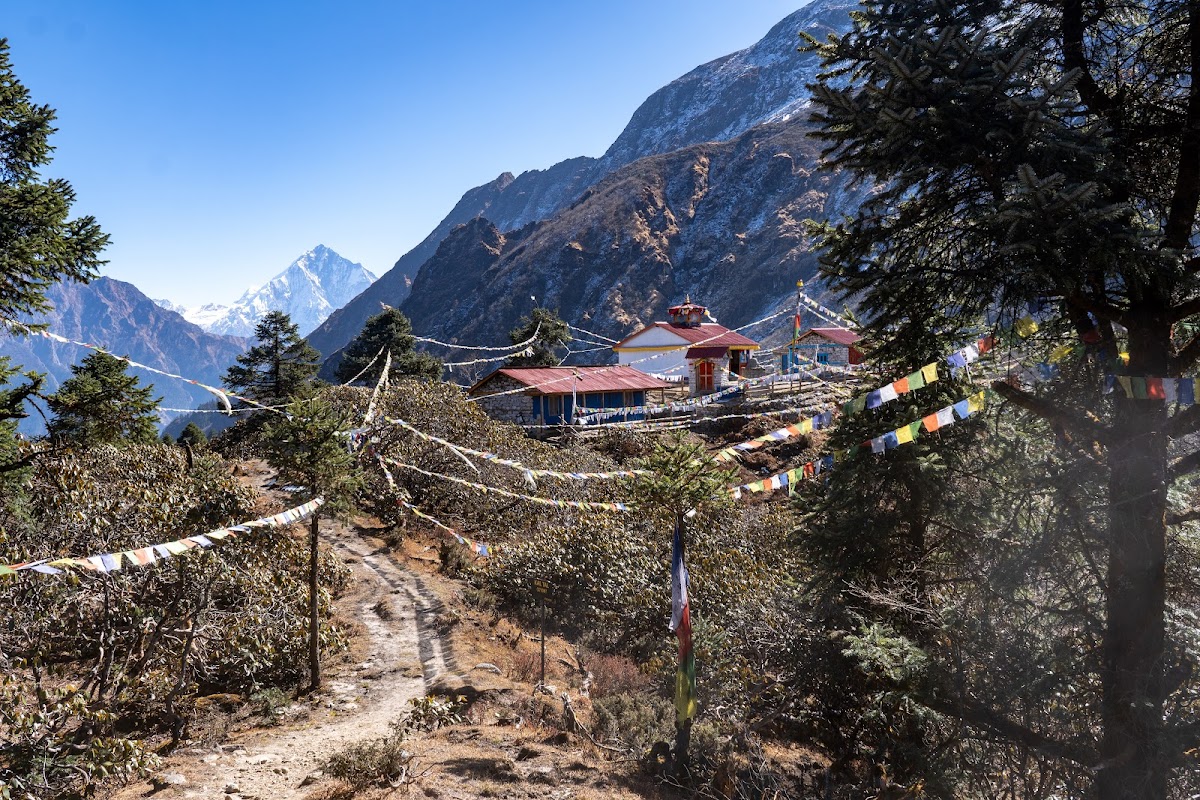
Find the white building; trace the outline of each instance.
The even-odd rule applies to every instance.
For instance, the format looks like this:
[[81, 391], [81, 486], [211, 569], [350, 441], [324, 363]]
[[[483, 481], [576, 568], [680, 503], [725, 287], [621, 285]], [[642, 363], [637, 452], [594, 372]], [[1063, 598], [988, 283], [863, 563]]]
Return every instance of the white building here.
[[621, 365], [633, 365], [641, 371], [670, 378], [685, 375], [692, 395], [702, 395], [724, 388], [746, 373], [751, 351], [759, 349], [759, 344], [714, 322], [703, 322], [707, 309], [691, 302], [689, 297], [684, 304], [669, 308], [670, 321], [653, 323], [612, 346]]

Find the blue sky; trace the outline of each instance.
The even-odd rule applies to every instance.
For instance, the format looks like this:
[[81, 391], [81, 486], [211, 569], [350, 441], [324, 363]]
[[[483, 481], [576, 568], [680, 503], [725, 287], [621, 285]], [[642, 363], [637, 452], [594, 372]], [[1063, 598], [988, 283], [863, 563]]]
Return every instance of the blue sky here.
[[602, 154], [650, 92], [706, 61], [748, 46], [806, 0], [609, 0], [603, 3], [526, 0], [503, 2], [158, 2], [123, 0], [44, 0], [6, 4], [3, 29], [17, 74], [37, 101], [58, 109], [55, 160], [43, 174], [68, 178], [78, 193], [76, 213], [93, 214], [112, 238], [103, 274], [134, 283], [148, 294], [188, 305], [233, 301], [249, 285], [265, 282], [306, 250], [323, 243], [380, 275], [429, 233], [465, 191], [504, 173], [544, 168], [567, 157]]

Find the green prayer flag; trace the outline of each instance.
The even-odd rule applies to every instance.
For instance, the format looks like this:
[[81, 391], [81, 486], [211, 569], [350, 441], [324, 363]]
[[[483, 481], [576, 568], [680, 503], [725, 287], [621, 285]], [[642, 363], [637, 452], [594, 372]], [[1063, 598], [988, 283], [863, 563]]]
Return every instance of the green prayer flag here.
[[850, 416], [859, 413], [865, 409], [866, 401], [866, 395], [854, 398], [846, 403], [844, 406], [844, 412], [846, 416]]

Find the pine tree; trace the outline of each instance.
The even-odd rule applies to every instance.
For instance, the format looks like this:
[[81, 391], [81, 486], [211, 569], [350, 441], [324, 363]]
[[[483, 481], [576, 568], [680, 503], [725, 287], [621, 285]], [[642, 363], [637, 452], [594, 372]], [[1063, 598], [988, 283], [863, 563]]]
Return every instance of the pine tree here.
[[69, 183], [61, 179], [39, 180], [39, 169], [49, 163], [53, 149], [49, 142], [55, 110], [31, 102], [28, 91], [14, 75], [6, 38], [0, 41], [0, 144], [0, 320], [10, 320], [50, 308], [45, 298], [46, 288], [63, 279], [86, 282], [95, 276], [97, 268], [104, 262], [97, 256], [109, 240], [90, 215], [69, 220], [69, 210], [76, 197]]
[[238, 363], [228, 369], [223, 380], [226, 387], [261, 404], [268, 405], [285, 403], [311, 385], [319, 366], [319, 353], [299, 336], [297, 327], [285, 312], [271, 311], [255, 327], [256, 344], [236, 359]]
[[[828, 164], [881, 188], [850, 220], [823, 227], [823, 268], [841, 292], [861, 297], [860, 308], [882, 357], [904, 362], [934, 329], [944, 338], [960, 339], [986, 319], [1009, 324], [1031, 308], [1043, 309], [1041, 337], [1054, 343], [1082, 344], [1099, 371], [1121, 369], [1131, 376], [1173, 377], [1193, 368], [1200, 353], [1200, 337], [1175, 340], [1172, 327], [1200, 313], [1200, 262], [1194, 247], [1200, 202], [1200, 95], [1196, 93], [1200, 19], [1189, 3], [1038, 3], [917, 1], [864, 7], [851, 34], [822, 46], [830, 74], [814, 90]], [[1094, 770], [1099, 798], [1166, 798], [1169, 779], [1198, 744], [1193, 724], [1170, 713], [1196, 660], [1179, 640], [1168, 637], [1168, 488], [1200, 464], [1200, 454], [1171, 460], [1170, 444], [1200, 428], [1200, 407], [1171, 416], [1162, 398], [1131, 398], [1120, 392], [1105, 406], [1093, 386], [1064, 383], [1035, 394], [1001, 382], [994, 386], [1011, 404], [1044, 418], [1081, 457], [1104, 459], [1107, 539], [1102, 590], [1103, 643], [1099, 669], [1101, 734], [1094, 748], [1067, 748], [1055, 731], [1035, 730], [993, 708], [991, 733], [1039, 743], [1040, 751]]]
[[72, 377], [64, 381], [57, 392], [47, 396], [47, 404], [55, 416], [47, 426], [51, 439], [70, 442], [85, 446], [153, 443], [158, 439], [156, 408], [161, 398], [152, 399], [153, 385], [142, 387], [138, 378], [127, 373], [125, 361], [99, 350], [88, 355], [81, 364], [71, 366]]
[[[11, 388], [0, 388], [0, 487], [18, 477], [31, 461], [31, 455], [23, 452], [18, 442], [17, 433], [18, 421], [28, 416], [24, 408], [26, 399], [36, 395], [42, 385], [43, 377], [33, 373], [27, 373], [28, 382]], [[17, 374], [17, 370], [13, 369], [8, 358], [0, 356], [0, 387], [6, 387], [13, 376]]]
[[203, 430], [195, 422], [189, 422], [185, 427], [176, 440], [180, 444], [187, 444], [196, 447], [202, 446], [207, 444], [207, 438]]
[[362, 330], [345, 349], [335, 377], [340, 382], [346, 382], [362, 373], [358, 380], [370, 386], [378, 381], [382, 371], [385, 351], [391, 353], [391, 374], [425, 377], [434, 380], [440, 378], [443, 369], [441, 361], [433, 356], [415, 351], [411, 323], [398, 309], [391, 308], [368, 319]]
[[[24, 329], [11, 327], [7, 323], [50, 308], [45, 297], [46, 288], [63, 279], [89, 282], [103, 262], [98, 256], [109, 240], [91, 216], [69, 218], [70, 207], [76, 197], [69, 183], [61, 179], [40, 180], [39, 170], [51, 161], [52, 147], [49, 142], [56, 113], [46, 105], [35, 105], [12, 69], [7, 40], [0, 37], [0, 326], [19, 336]], [[22, 406], [25, 399], [40, 390], [41, 380], [31, 375], [30, 381], [0, 392], [0, 472], [15, 472], [28, 462], [17, 454], [15, 421], [25, 416]], [[17, 373], [6, 359], [0, 359], [0, 386], [5, 386]]]
[[521, 318], [518, 327], [509, 332], [510, 341], [514, 344], [525, 342], [537, 334], [537, 338], [531, 346], [533, 352], [529, 355], [516, 354], [505, 362], [508, 367], [557, 366], [563, 359], [555, 353], [557, 348], [564, 347], [572, 340], [568, 325], [562, 320], [556, 311], [536, 306], [529, 316]]

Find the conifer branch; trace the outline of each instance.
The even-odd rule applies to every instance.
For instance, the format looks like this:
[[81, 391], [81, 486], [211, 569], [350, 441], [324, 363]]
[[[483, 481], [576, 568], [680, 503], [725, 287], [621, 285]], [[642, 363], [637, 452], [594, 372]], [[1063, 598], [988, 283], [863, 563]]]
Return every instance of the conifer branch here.
[[1179, 351], [1171, 360], [1171, 368], [1172, 374], [1180, 374], [1190, 368], [1200, 356], [1200, 332], [1191, 338]]
[[1061, 22], [1064, 61], [1064, 66], [1069, 70], [1078, 72], [1079, 76], [1077, 87], [1081, 98], [1095, 113], [1106, 115], [1114, 108], [1114, 100], [1105, 93], [1089, 70], [1084, 48], [1085, 28], [1082, 0], [1066, 0], [1063, 5], [1062, 24]]
[[1177, 525], [1192, 521], [1200, 520], [1200, 508], [1193, 508], [1183, 512], [1176, 512], [1168, 511], [1166, 515], [1166, 524], [1169, 526]]
[[1197, 209], [1200, 205], [1200, 89], [1194, 77], [1200, 76], [1200, 7], [1191, 2], [1188, 6], [1188, 28], [1190, 39], [1190, 74], [1193, 78], [1188, 89], [1186, 119], [1179, 147], [1176, 180], [1164, 229], [1164, 246], [1180, 252], [1186, 251], [1189, 247], [1196, 220]]
[[972, 698], [962, 696], [953, 698], [933, 698], [924, 702], [934, 710], [962, 720], [971, 725], [987, 730], [1051, 756], [1068, 760], [1087, 768], [1099, 760], [1094, 748], [1081, 744], [1056, 740], [1012, 720]]
[[[1175, 323], [1200, 313], [1200, 295], [1176, 305], [1168, 311], [1167, 318], [1169, 322]], [[1195, 270], [1200, 270], [1200, 262], [1192, 266]]]
[[1126, 311], [1109, 303], [1100, 301], [1081, 294], [1065, 294], [1064, 298], [1068, 304], [1084, 311], [1090, 312], [1103, 319], [1121, 324], [1126, 326]]
[[[1168, 472], [1169, 481], [1173, 481], [1193, 472], [1200, 468], [1200, 449], [1178, 459], [1169, 465]], [[1174, 524], [1170, 522], [1170, 514], [1168, 514], [1168, 524]]]
[[1004, 381], [994, 381], [991, 387], [1005, 399], [1022, 408], [1044, 419], [1052, 425], [1072, 432], [1105, 446], [1112, 444], [1113, 438], [1111, 430], [1097, 421], [1071, 413], [1067, 410], [1039, 398]]
[[1167, 422], [1164, 429], [1166, 434], [1174, 440], [1200, 429], [1200, 405], [1193, 405], [1170, 418]]

